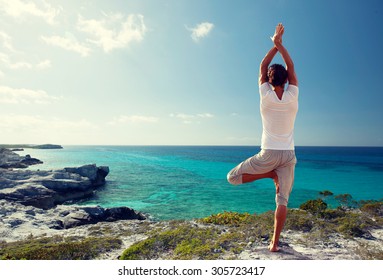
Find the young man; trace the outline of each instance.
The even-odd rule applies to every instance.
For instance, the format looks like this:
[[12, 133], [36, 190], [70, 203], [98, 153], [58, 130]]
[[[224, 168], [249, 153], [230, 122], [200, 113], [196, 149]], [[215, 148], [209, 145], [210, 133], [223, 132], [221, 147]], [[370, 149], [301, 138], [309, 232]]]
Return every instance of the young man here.
[[[294, 124], [298, 108], [298, 82], [292, 59], [286, 49], [282, 44], [282, 36], [284, 32], [284, 25], [278, 24], [275, 30], [275, 35], [271, 38], [274, 45], [266, 55], [260, 65], [259, 80], [260, 102], [260, 109], [263, 127], [261, 150], [259, 153], [241, 163], [228, 173], [227, 178], [231, 184], [235, 185], [246, 183], [265, 178], [269, 178], [273, 179], [276, 187], [276, 208], [274, 220], [274, 231], [272, 239], [269, 246], [270, 251], [275, 252], [279, 250], [278, 246], [279, 238], [285, 222], [287, 213], [287, 205], [294, 179], [294, 172], [296, 161], [294, 146]], [[269, 65], [278, 51], [286, 64], [286, 68], [278, 64]], [[287, 88], [285, 89], [286, 82], [288, 82]]]

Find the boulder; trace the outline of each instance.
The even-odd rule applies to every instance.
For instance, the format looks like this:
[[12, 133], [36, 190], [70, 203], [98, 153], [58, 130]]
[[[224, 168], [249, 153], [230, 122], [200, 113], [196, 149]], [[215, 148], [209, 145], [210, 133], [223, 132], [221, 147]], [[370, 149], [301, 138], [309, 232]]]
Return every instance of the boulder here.
[[145, 220], [146, 218], [143, 214], [132, 209], [127, 207], [103, 208], [99, 206], [93, 207], [84, 207], [78, 208], [70, 213], [62, 219], [63, 228], [66, 229], [83, 225], [94, 224], [105, 221], [110, 222], [121, 220]]
[[91, 196], [97, 188], [105, 184], [105, 178], [109, 172], [109, 168], [105, 166], [98, 167], [94, 164], [73, 168], [67, 168], [56, 170], [46, 171], [34, 170], [24, 170], [0, 169], [0, 199], [4, 199], [10, 201], [18, 202], [24, 205], [30, 205], [44, 209], [48, 209], [68, 201], [82, 199]]
[[24, 205], [29, 205], [44, 209], [48, 209], [53, 207], [56, 205], [55, 196], [55, 192], [46, 188], [39, 184], [35, 184], [23, 184], [17, 185], [11, 188], [6, 188], [0, 191], [0, 199], [4, 199], [8, 201], [18, 202]]
[[105, 166], [100, 166], [102, 167], [97, 168], [95, 164], [91, 165], [86, 165], [79, 167], [70, 167], [64, 168], [64, 172], [75, 174], [79, 174], [80, 176], [88, 178], [92, 183], [92, 184], [96, 186], [103, 185], [105, 182], [105, 177], [108, 175], [109, 171], [109, 167]]
[[6, 169], [17, 168], [26, 168], [31, 165], [40, 164], [44, 163], [43, 162], [35, 158], [33, 158], [29, 155], [23, 156], [21, 156], [13, 151], [5, 148], [0, 148], [0, 168]]

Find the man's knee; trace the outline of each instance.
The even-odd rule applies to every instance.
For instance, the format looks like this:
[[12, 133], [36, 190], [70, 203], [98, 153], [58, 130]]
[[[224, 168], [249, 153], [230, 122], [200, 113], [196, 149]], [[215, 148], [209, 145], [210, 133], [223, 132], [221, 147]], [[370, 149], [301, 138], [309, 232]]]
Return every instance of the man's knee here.
[[290, 177], [283, 176], [283, 174], [281, 174], [280, 170], [275, 171], [277, 172], [279, 183], [279, 191], [276, 195], [275, 200], [277, 206], [280, 205], [287, 206], [288, 204], [289, 198], [292, 190], [292, 186], [293, 182]]
[[283, 206], [287, 206], [289, 197], [287, 195], [287, 197], [279, 192], [279, 193], [276, 194], [275, 201], [277, 206], [281, 205]]

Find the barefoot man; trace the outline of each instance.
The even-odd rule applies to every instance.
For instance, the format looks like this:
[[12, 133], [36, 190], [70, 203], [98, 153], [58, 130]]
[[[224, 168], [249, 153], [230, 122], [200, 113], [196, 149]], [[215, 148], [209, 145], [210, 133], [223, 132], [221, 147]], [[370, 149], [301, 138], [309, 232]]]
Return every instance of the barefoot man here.
[[[278, 246], [279, 238], [285, 222], [287, 213], [287, 206], [294, 179], [294, 172], [296, 161], [294, 146], [294, 124], [298, 108], [298, 82], [294, 68], [293, 62], [287, 50], [282, 44], [282, 36], [284, 32], [284, 26], [278, 23], [272, 40], [274, 45], [266, 55], [260, 64], [259, 81], [260, 103], [260, 111], [262, 119], [263, 129], [261, 145], [261, 151], [257, 154], [242, 162], [228, 173], [227, 178], [230, 183], [234, 185], [251, 182], [265, 178], [270, 178], [274, 180], [276, 191], [276, 208], [274, 220], [274, 230], [273, 237], [269, 246], [270, 251], [275, 252], [279, 250]], [[279, 64], [274, 64], [268, 67], [278, 51], [286, 64], [286, 68]], [[287, 89], [284, 87], [288, 81]]]

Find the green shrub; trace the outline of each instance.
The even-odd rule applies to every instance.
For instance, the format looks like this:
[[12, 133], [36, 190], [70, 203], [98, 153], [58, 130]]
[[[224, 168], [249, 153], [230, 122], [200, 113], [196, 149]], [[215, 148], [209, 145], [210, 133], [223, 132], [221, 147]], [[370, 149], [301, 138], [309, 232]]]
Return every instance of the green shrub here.
[[110, 237], [98, 238], [90, 237], [82, 240], [66, 239], [56, 236], [55, 237], [35, 239], [8, 243], [2, 243], [0, 246], [0, 259], [12, 259], [17, 260], [21, 259], [34, 260], [85, 260], [92, 259], [101, 253], [120, 248], [122, 243], [120, 239]]
[[325, 210], [327, 209], [327, 203], [326, 203], [321, 199], [317, 199], [315, 200], [309, 200], [302, 204], [299, 208], [301, 209], [309, 212], [316, 215], [321, 213]]
[[357, 202], [353, 200], [351, 195], [349, 194], [342, 194], [335, 196], [335, 199], [339, 202], [342, 207], [347, 208], [356, 208], [357, 204]]
[[286, 229], [295, 230], [305, 232], [310, 232], [314, 225], [314, 221], [312, 216], [307, 214], [307, 212], [291, 209], [288, 214], [287, 217], [286, 221], [285, 226]]
[[356, 213], [348, 212], [345, 216], [337, 219], [335, 219], [335, 221], [337, 225], [337, 231], [347, 237], [358, 237], [369, 236], [368, 228], [369, 229], [375, 226], [376, 226], [375, 222], [368, 217], [364, 215]]
[[357, 248], [355, 249], [355, 253], [360, 256], [362, 260], [383, 260], [383, 251], [381, 247], [376, 246], [372, 246], [369, 244], [368, 244], [361, 242]]
[[157, 256], [156, 255], [155, 246], [156, 239], [152, 237], [134, 244], [124, 251], [120, 259], [125, 260], [132, 260], [149, 259], [153, 259]]
[[240, 226], [241, 225], [250, 223], [254, 221], [254, 215], [247, 213], [228, 212], [224, 211], [223, 213], [218, 213], [202, 219], [200, 220], [204, 223], [208, 223], [220, 225]]
[[146, 240], [136, 243], [124, 251], [121, 257], [124, 260], [136, 260], [153, 259], [166, 255], [171, 259], [208, 259], [216, 257], [214, 250], [216, 246], [215, 240], [218, 235], [218, 229], [208, 227], [204, 228], [198, 227], [188, 224], [183, 224], [175, 228], [158, 233], [151, 236]]
[[327, 220], [332, 220], [338, 218], [343, 217], [347, 214], [346, 213], [343, 208], [339, 208], [335, 209], [327, 209], [321, 213], [321, 217], [322, 217]]
[[240, 231], [236, 231], [234, 232], [230, 232], [224, 233], [219, 236], [216, 241], [216, 244], [221, 248], [225, 250], [233, 249], [233, 247], [237, 247], [236, 245], [246, 240], [246, 234]]
[[347, 236], [356, 237], [362, 237], [365, 233], [365, 232], [356, 221], [352, 220], [346, 220], [342, 223], [341, 223], [337, 229], [339, 232]]
[[366, 203], [365, 204], [364, 202], [360, 208], [360, 210], [374, 216], [383, 216], [383, 202], [379, 201], [371, 201]]
[[332, 192], [328, 190], [324, 190], [324, 191], [319, 192], [319, 194], [325, 197], [330, 196], [334, 195], [333, 194]]

